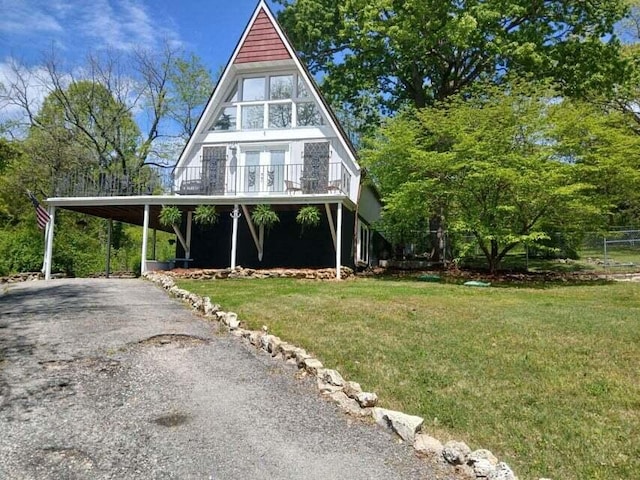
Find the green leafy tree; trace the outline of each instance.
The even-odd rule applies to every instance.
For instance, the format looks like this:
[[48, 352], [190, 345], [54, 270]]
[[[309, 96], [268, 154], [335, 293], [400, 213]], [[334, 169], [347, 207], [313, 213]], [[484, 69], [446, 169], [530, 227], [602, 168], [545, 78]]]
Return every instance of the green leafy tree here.
[[442, 1], [438, 0], [278, 0], [285, 8], [279, 13], [279, 20], [313, 73], [323, 76], [323, 90], [337, 106], [345, 103], [375, 119], [380, 113], [394, 112], [406, 104], [421, 108], [443, 100], [479, 81], [501, 81], [505, 72], [534, 74], [538, 78], [552, 78], [562, 86], [564, 92], [577, 96], [587, 89], [609, 89], [625, 65], [619, 54], [620, 43], [614, 34], [614, 26], [625, 14], [627, 7], [625, 0], [590, 2], [511, 0]]
[[506, 255], [518, 245], [541, 245], [547, 237], [544, 226], [550, 224], [560, 229], [579, 230], [603, 220], [624, 193], [612, 193], [613, 184], [627, 193], [639, 186], [633, 158], [640, 144], [620, 116], [603, 114], [595, 108], [560, 100], [551, 92], [516, 83], [506, 90], [490, 87], [473, 95], [460, 95], [432, 108], [408, 110], [385, 124], [363, 155], [387, 202], [384, 211], [384, 226], [395, 235], [422, 228], [435, 216], [440, 216], [449, 231], [472, 236], [484, 255], [490, 272], [495, 272]]
[[193, 54], [187, 58], [177, 58], [169, 71], [169, 80], [172, 88], [168, 106], [169, 116], [179, 125], [180, 131], [179, 135], [187, 140], [192, 133], [205, 105], [215, 86], [211, 74], [202, 64], [199, 58]]

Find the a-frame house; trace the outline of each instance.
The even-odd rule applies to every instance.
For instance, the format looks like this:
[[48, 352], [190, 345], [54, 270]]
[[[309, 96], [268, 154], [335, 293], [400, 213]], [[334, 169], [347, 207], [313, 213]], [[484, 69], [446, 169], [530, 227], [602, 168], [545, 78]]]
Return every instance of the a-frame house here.
[[[362, 184], [362, 172], [350, 141], [266, 4], [260, 0], [169, 179], [162, 189], [139, 189], [135, 192], [121, 192], [114, 188], [93, 190], [90, 195], [62, 194], [46, 201], [54, 214], [56, 206], [144, 226], [143, 252], [146, 248], [148, 227], [162, 228], [157, 219], [162, 205], [175, 205], [183, 211], [181, 228], [177, 229], [177, 257], [186, 259], [191, 267], [218, 268], [242, 266], [257, 268], [286, 267], [335, 267], [339, 279], [341, 265], [367, 264], [372, 260], [370, 226], [380, 215], [380, 202], [372, 189]], [[193, 223], [193, 213], [198, 205], [214, 205], [219, 214], [218, 223], [205, 227]], [[268, 205], [280, 220], [268, 230], [252, 221], [252, 211], [259, 205]], [[302, 226], [296, 219], [302, 207], [313, 206], [320, 215], [319, 226]], [[50, 270], [53, 236], [51, 227], [47, 237], [46, 267]], [[146, 257], [143, 253], [142, 270], [147, 270]], [[109, 187], [123, 183], [110, 180]]]

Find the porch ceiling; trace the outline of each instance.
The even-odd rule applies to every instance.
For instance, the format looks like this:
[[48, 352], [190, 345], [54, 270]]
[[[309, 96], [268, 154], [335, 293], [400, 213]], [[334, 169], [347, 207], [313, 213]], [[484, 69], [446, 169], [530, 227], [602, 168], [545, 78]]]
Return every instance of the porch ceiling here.
[[[143, 226], [144, 210], [144, 205], [128, 205], [120, 206], [114, 205], [98, 206], [94, 205], [88, 206], [72, 205], [74, 206], [60, 205], [58, 208], [77, 212], [101, 218], [111, 219], [122, 222], [134, 225]], [[158, 217], [162, 207], [159, 205], [151, 205], [149, 223], [150, 228], [169, 232], [173, 232], [172, 228], [159, 224]]]
[[[58, 208], [85, 214], [101, 218], [110, 219], [134, 225], [143, 226], [144, 212], [144, 204], [138, 203], [130, 203], [133, 198], [129, 197], [123, 202], [119, 202], [114, 198], [84, 201], [80, 199], [49, 199], [47, 203], [54, 205]], [[206, 202], [202, 197], [177, 197], [165, 198], [163, 203], [158, 202], [158, 197], [152, 197], [155, 203], [150, 202], [150, 210], [149, 227], [155, 229], [172, 233], [172, 228], [161, 225], [158, 219], [163, 204], [178, 206], [183, 212], [192, 211], [200, 204], [209, 204], [214, 205], [219, 213], [231, 213], [234, 204], [217, 204], [209, 197]], [[313, 198], [299, 196], [285, 198], [286, 203], [277, 203], [277, 199], [251, 199], [235, 200], [238, 204], [253, 205], [260, 203], [270, 204], [275, 211], [296, 210], [302, 205], [328, 203], [335, 204], [335, 197]], [[347, 208], [354, 208], [347, 199], [342, 200]], [[187, 198], [192, 202], [186, 203]], [[196, 198], [200, 201], [193, 202]]]

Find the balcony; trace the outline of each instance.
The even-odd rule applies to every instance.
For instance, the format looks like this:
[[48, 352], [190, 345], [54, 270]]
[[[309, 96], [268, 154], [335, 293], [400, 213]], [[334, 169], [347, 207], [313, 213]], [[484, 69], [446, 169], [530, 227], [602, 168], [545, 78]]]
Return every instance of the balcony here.
[[221, 162], [200, 166], [179, 168], [170, 173], [157, 169], [147, 169], [135, 176], [116, 172], [104, 172], [97, 170], [87, 170], [67, 172], [60, 175], [55, 184], [54, 197], [100, 197], [162, 195], [240, 196], [244, 197], [259, 196], [332, 195], [349, 195], [351, 176], [342, 163], [232, 166]]

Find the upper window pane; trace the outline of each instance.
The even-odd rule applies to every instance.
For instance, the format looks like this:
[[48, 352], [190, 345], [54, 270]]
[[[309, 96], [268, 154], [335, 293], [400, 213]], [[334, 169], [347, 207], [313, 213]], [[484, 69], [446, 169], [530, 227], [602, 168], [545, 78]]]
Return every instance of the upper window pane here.
[[288, 99], [292, 98], [293, 90], [293, 75], [286, 75], [282, 76], [274, 76], [270, 77], [270, 100]]
[[250, 105], [248, 106], [242, 106], [242, 129], [264, 129], [264, 105]]
[[292, 113], [291, 103], [279, 103], [269, 105], [269, 128], [287, 128], [291, 127], [291, 123]]
[[308, 90], [303, 80], [300, 76], [298, 76], [297, 89], [297, 97], [300, 98], [306, 98], [310, 97], [309, 91]]
[[265, 99], [265, 80], [264, 76], [259, 78], [248, 78], [243, 80], [243, 84], [242, 101], [256, 101]]

